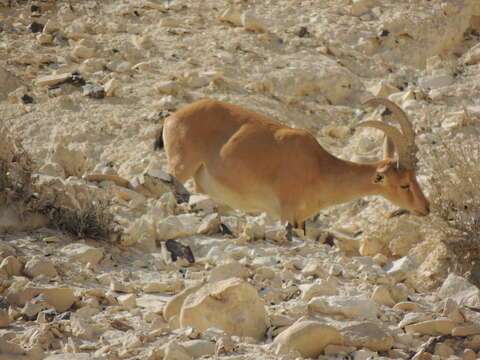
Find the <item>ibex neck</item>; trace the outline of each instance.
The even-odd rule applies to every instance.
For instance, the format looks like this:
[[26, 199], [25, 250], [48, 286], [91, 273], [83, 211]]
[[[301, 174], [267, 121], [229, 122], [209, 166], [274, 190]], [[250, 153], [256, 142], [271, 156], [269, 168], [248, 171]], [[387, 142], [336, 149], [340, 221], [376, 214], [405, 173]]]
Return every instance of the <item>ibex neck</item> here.
[[356, 163], [336, 158], [335, 157], [334, 163], [335, 163], [329, 176], [329, 181], [331, 188], [331, 193], [336, 197], [331, 202], [337, 204], [352, 201], [360, 198], [364, 196], [380, 194], [380, 187], [373, 182], [378, 163]]

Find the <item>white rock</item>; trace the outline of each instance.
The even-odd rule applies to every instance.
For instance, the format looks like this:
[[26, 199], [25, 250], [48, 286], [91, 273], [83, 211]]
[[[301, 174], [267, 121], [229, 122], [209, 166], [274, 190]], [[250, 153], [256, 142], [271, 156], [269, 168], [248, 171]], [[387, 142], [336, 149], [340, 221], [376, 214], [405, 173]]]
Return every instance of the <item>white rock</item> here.
[[241, 23], [242, 25], [246, 30], [258, 32], [265, 32], [266, 28], [263, 22], [256, 15], [256, 14], [252, 12], [254, 11], [248, 10], [241, 15]]
[[166, 321], [168, 321], [175, 316], [179, 316], [184, 301], [185, 301], [186, 297], [193, 293], [197, 292], [201, 287], [201, 285], [196, 285], [187, 288], [182, 291], [171, 298], [167, 303], [163, 309], [163, 316]]
[[116, 60], [110, 62], [106, 64], [107, 69], [114, 72], [122, 73], [130, 71], [132, 67], [132, 65], [130, 62], [122, 60]]
[[73, 57], [81, 59], [88, 59], [94, 57], [95, 53], [95, 49], [86, 46], [80, 45], [78, 45], [73, 48], [72, 53], [71, 53]]
[[372, 299], [378, 304], [383, 305], [390, 307], [394, 306], [395, 305], [395, 301], [393, 299], [387, 286], [381, 285], [380, 286], [376, 286], [374, 290], [372, 295]]
[[31, 259], [25, 264], [24, 273], [28, 276], [32, 277], [36, 277], [41, 275], [49, 278], [57, 276], [58, 274], [52, 262], [46, 259], [44, 259], [38, 256], [36, 256]]
[[197, 291], [187, 296], [183, 304], [180, 315], [180, 324], [182, 327], [189, 326], [193, 326], [199, 331], [203, 331], [208, 328], [213, 327], [219, 328], [232, 335], [248, 336], [260, 341], [264, 336], [267, 325], [267, 320], [265, 308], [263, 301], [252, 286], [245, 282], [236, 278], [225, 280], [207, 284]]
[[44, 76], [38, 78], [34, 81], [34, 85], [38, 87], [49, 86], [53, 86], [66, 81], [70, 78], [71, 78], [71, 73], [62, 73], [60, 74], [56, 74]]
[[115, 93], [120, 86], [121, 82], [113, 78], [109, 80], [104, 84], [104, 87], [106, 94], [107, 97], [111, 97], [115, 96]]
[[55, 177], [60, 177], [58, 178], [64, 179], [66, 176], [65, 171], [61, 165], [57, 163], [52, 162], [48, 162], [41, 167], [39, 168], [38, 173]]
[[103, 248], [96, 248], [85, 244], [79, 243], [72, 243], [62, 248], [61, 252], [65, 255], [71, 260], [78, 261], [85, 264], [87, 263], [96, 264], [100, 262], [103, 257], [104, 253]]
[[359, 348], [366, 348], [373, 351], [387, 351], [391, 349], [395, 339], [384, 329], [378, 325], [372, 322], [361, 322], [361, 323], [344, 328], [340, 331], [344, 337], [345, 345], [353, 346]]
[[443, 299], [452, 298], [460, 306], [480, 307], [480, 289], [474, 285], [464, 278], [455, 274], [451, 273], [444, 282], [442, 286], [438, 292], [438, 296]]
[[374, 301], [360, 297], [350, 296], [322, 296], [318, 297], [314, 297], [308, 304], [308, 310], [311, 312], [315, 312], [334, 315], [342, 315], [348, 318], [352, 318], [372, 320], [376, 319], [378, 309]]
[[191, 340], [189, 341], [183, 342], [180, 344], [187, 352], [189, 354], [195, 359], [202, 357], [209, 356], [214, 356], [216, 348], [216, 343], [211, 341], [205, 340]]
[[189, 205], [192, 210], [201, 210], [207, 212], [205, 213], [210, 213], [214, 211], [215, 210], [217, 206], [216, 202], [207, 195], [203, 194], [192, 194], [189, 198]]
[[411, 256], [405, 256], [385, 266], [384, 269], [387, 273], [387, 274], [393, 278], [395, 282], [399, 282], [405, 280], [412, 271], [416, 269], [419, 265], [413, 260]]
[[0, 270], [4, 271], [8, 276], [17, 276], [21, 275], [22, 271], [23, 265], [15, 256], [10, 255], [3, 259], [1, 263], [0, 264]]
[[76, 150], [66, 148], [63, 144], [57, 144], [53, 149], [49, 159], [50, 162], [57, 163], [62, 166], [65, 171], [66, 176], [81, 176], [85, 169], [86, 160], [86, 156], [83, 152]]
[[226, 263], [219, 265], [215, 267], [211, 270], [209, 278], [209, 282], [215, 282], [224, 280], [236, 277], [244, 280], [248, 277], [249, 273], [247, 268], [243, 265], [236, 261], [231, 261]]
[[337, 290], [338, 284], [333, 279], [327, 280], [320, 279], [310, 284], [305, 284], [299, 285], [299, 289], [303, 292], [301, 297], [303, 301], [308, 301], [314, 297], [323, 296], [330, 296], [337, 295]]
[[198, 231], [200, 223], [200, 218], [193, 214], [181, 214], [177, 216], [172, 215], [158, 221], [156, 227], [157, 240], [164, 241], [170, 239], [175, 239], [188, 236], [195, 235]]
[[443, 75], [436, 75], [426, 76], [419, 79], [419, 84], [422, 88], [427, 89], [437, 89], [443, 87], [448, 86], [454, 83], [455, 79], [450, 75], [445, 74]]
[[328, 345], [333, 344], [343, 344], [343, 336], [333, 327], [317, 321], [299, 321], [291, 326], [276, 337], [272, 345], [277, 355], [286, 355], [292, 352], [297, 352], [306, 358], [317, 358]]
[[242, 18], [241, 20], [242, 14], [236, 8], [232, 6], [227, 9], [223, 12], [219, 18], [220, 22], [226, 22], [237, 26], [241, 26], [242, 24]]
[[477, 45], [473, 46], [467, 53], [465, 57], [465, 63], [469, 65], [474, 65], [480, 62], [480, 47], [478, 43]]

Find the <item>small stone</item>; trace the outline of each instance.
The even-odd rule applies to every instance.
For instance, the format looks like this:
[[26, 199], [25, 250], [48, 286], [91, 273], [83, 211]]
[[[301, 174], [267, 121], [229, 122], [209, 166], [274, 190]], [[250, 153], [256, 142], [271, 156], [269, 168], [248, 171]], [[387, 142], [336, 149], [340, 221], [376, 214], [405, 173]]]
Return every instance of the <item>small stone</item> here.
[[117, 299], [119, 304], [125, 308], [129, 309], [137, 306], [136, 300], [136, 296], [133, 294], [128, 294], [124, 295], [120, 295]]
[[11, 319], [7, 311], [3, 309], [0, 309], [0, 328], [6, 328], [10, 325], [11, 321]]
[[34, 81], [34, 85], [38, 87], [49, 86], [49, 87], [60, 84], [67, 81], [71, 78], [72, 74], [70, 73], [61, 73], [63, 74], [58, 74], [43, 76], [38, 78]]
[[435, 345], [434, 354], [439, 356], [442, 358], [448, 358], [453, 355], [454, 355], [455, 351], [448, 345], [445, 343], [439, 343]]
[[34, 99], [30, 96], [26, 94], [25, 93], [22, 97], [21, 95], [21, 100], [23, 104], [30, 104], [34, 102]]
[[193, 360], [193, 358], [184, 347], [174, 341], [170, 341], [165, 348], [165, 352], [164, 355], [163, 360]]
[[217, 206], [216, 202], [207, 195], [201, 194], [192, 194], [189, 198], [189, 205], [192, 210], [201, 210], [207, 213], [211, 213], [215, 210]]
[[469, 65], [474, 65], [480, 62], [480, 47], [477, 43], [477, 45], [473, 46], [467, 53], [465, 57], [465, 63]]
[[437, 89], [443, 87], [448, 86], [454, 83], [455, 80], [453, 76], [444, 74], [446, 75], [435, 75], [427, 76], [419, 78], [419, 84], [422, 88], [427, 89]]
[[316, 276], [321, 278], [326, 276], [326, 272], [323, 266], [316, 261], [311, 261], [306, 264], [306, 265], [302, 270], [302, 274], [306, 276]]
[[411, 272], [416, 269], [419, 265], [409, 256], [405, 256], [385, 266], [384, 270], [388, 273], [387, 274], [393, 278], [395, 282], [399, 282], [405, 280], [409, 274]]
[[376, 286], [374, 290], [372, 295], [372, 299], [378, 304], [386, 306], [391, 307], [395, 305], [395, 301], [393, 300], [387, 286], [381, 285], [380, 286]]
[[94, 57], [95, 53], [95, 49], [86, 46], [80, 45], [78, 45], [73, 48], [72, 53], [71, 53], [73, 57], [80, 59], [88, 59]]
[[343, 345], [343, 337], [334, 327], [326, 325], [317, 321], [299, 321], [291, 326], [276, 337], [272, 345], [277, 355], [287, 354], [292, 351], [300, 353], [304, 358], [317, 358], [328, 345]]
[[216, 213], [212, 213], [214, 214], [210, 214], [203, 218], [197, 230], [199, 234], [203, 234], [210, 235], [220, 232], [221, 223], [221, 219], [219, 215]]
[[248, 10], [241, 15], [241, 23], [243, 27], [247, 30], [257, 32], [265, 32], [266, 28], [262, 21], [252, 12], [252, 11]]
[[242, 18], [241, 20], [242, 15], [235, 7], [231, 6], [224, 11], [219, 18], [220, 23], [221, 22], [228, 23], [233, 25], [240, 26], [242, 25]]
[[100, 99], [104, 98], [106, 94], [105, 89], [101, 86], [94, 83], [87, 83], [83, 88], [83, 95], [92, 98], [96, 99]]
[[43, 30], [44, 33], [51, 34], [56, 32], [61, 29], [61, 25], [57, 22], [54, 20], [51, 19], [46, 22], [44, 27]]
[[162, 82], [155, 87], [156, 91], [161, 94], [170, 94], [174, 95], [177, 94], [180, 88], [177, 82], [171, 81], [164, 81], [166, 82]]
[[40, 33], [42, 34], [38, 34], [36, 38], [39, 44], [42, 45], [46, 45], [51, 44], [53, 40], [53, 36], [50, 34], [44, 33]]
[[33, 278], [39, 276], [44, 276], [48, 278], [54, 277], [58, 275], [54, 265], [47, 259], [43, 259], [39, 256], [35, 256], [25, 264], [24, 273], [28, 276]]
[[418, 312], [420, 309], [417, 303], [411, 302], [405, 301], [407, 302], [400, 302], [396, 304], [395, 305], [393, 308], [394, 310], [407, 311]]
[[363, 347], [373, 351], [387, 351], [392, 348], [394, 341], [393, 337], [378, 325], [371, 322], [363, 322], [358, 324], [344, 328], [341, 331], [346, 345], [357, 347]]
[[352, 353], [353, 357], [353, 360], [367, 360], [374, 359], [379, 355], [375, 352], [374, 352], [364, 349], [360, 349], [362, 350], [358, 350]]
[[267, 319], [264, 302], [257, 293], [256, 289], [246, 282], [237, 278], [233, 278], [213, 283], [208, 283], [197, 291], [187, 296], [183, 303], [180, 315], [180, 323], [181, 327], [192, 326], [201, 332], [211, 327], [219, 328], [232, 335], [245, 336], [251, 337], [257, 340], [263, 339], [267, 325]]
[[231, 261], [224, 264], [219, 265], [211, 270], [208, 282], [215, 282], [225, 280], [231, 278], [239, 278], [245, 280], [249, 277], [249, 271], [245, 266], [236, 261]]
[[314, 297], [308, 304], [308, 309], [310, 312], [314, 312], [327, 314], [342, 315], [348, 318], [371, 319], [376, 319], [377, 313], [377, 307], [374, 301], [371, 300], [353, 296], [322, 296], [318, 297]]
[[106, 64], [107, 69], [111, 71], [116, 72], [122, 73], [130, 71], [132, 67], [132, 65], [130, 62], [122, 60], [116, 60]]
[[434, 336], [441, 335], [447, 335], [451, 334], [451, 331], [455, 328], [457, 324], [451, 320], [441, 319], [434, 320], [429, 320], [418, 323], [405, 326], [405, 331], [408, 333], [419, 333], [423, 335], [430, 335]]
[[475, 360], [477, 357], [475, 352], [471, 349], [467, 349], [469, 348], [465, 349], [464, 349], [461, 355], [462, 360]]
[[452, 336], [458, 336], [463, 337], [475, 335], [480, 335], [480, 324], [470, 324], [468, 325], [464, 325], [458, 326], [453, 328], [451, 332]]
[[171, 298], [163, 309], [163, 316], [166, 321], [169, 321], [171, 318], [180, 314], [180, 311], [184, 301], [185, 301], [186, 297], [200, 289], [201, 285], [195, 285], [197, 286], [192, 286], [185, 289]]
[[71, 260], [78, 261], [85, 264], [88, 263], [94, 264], [98, 264], [103, 257], [104, 253], [102, 248], [96, 248], [85, 244], [79, 243], [73, 243], [68, 245], [61, 249], [61, 252], [65, 255]]
[[6, 272], [8, 276], [20, 276], [22, 273], [23, 264], [15, 257], [13, 256], [7, 256], [7, 257], [3, 259], [0, 265], [0, 270]]
[[337, 283], [333, 279], [329, 280], [318, 279], [314, 283], [310, 284], [305, 284], [299, 285], [299, 289], [303, 292], [301, 297], [303, 301], [310, 301], [313, 297], [324, 296], [330, 296], [337, 295]]
[[212, 357], [215, 353], [216, 347], [216, 343], [208, 340], [191, 340], [180, 343], [187, 352], [189, 354], [195, 359], [203, 357]]
[[28, 28], [32, 33], [36, 33], [41, 32], [43, 31], [44, 25], [40, 23], [35, 22], [31, 22], [33, 23], [29, 24]]
[[117, 80], [112, 78], [104, 84], [104, 87], [106, 94], [107, 97], [111, 97], [115, 96], [115, 92], [119, 89], [120, 85], [120, 82]]
[[460, 323], [464, 322], [465, 320], [458, 305], [453, 299], [449, 298], [445, 301], [445, 303], [442, 315], [448, 318], [453, 321]]

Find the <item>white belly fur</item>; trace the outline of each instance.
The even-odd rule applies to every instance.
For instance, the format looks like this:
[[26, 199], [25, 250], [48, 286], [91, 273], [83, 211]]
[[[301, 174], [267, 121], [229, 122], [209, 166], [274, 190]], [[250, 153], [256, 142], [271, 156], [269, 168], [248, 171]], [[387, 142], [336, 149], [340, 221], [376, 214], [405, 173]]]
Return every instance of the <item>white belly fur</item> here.
[[203, 164], [195, 174], [194, 178], [196, 183], [212, 198], [227, 205], [232, 208], [242, 210], [246, 212], [266, 212], [273, 217], [280, 218], [280, 204], [278, 198], [270, 189], [260, 188], [256, 186], [252, 186], [251, 192], [248, 194], [238, 194], [226, 187], [212, 176], [210, 174]]

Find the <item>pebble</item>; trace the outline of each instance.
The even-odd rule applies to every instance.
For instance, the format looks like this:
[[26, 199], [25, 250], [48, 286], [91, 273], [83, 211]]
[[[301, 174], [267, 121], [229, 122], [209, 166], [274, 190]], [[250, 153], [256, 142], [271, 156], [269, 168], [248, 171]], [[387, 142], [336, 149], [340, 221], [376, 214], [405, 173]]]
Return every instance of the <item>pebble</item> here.
[[94, 83], [87, 83], [87, 84], [83, 86], [83, 95], [91, 98], [98, 99], [103, 99], [106, 95], [105, 89], [101, 86]]

